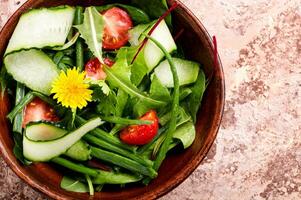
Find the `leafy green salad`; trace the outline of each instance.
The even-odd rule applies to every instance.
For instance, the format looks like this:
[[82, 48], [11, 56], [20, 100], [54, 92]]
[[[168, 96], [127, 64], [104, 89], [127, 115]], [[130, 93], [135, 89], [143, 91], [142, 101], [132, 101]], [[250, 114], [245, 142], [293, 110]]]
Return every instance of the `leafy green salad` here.
[[22, 14], [9, 42], [3, 58], [3, 66], [1, 70], [1, 94], [8, 93], [14, 105], [7, 116], [12, 124], [15, 156], [26, 166], [36, 162], [51, 162], [64, 176], [60, 185], [65, 190], [77, 192], [89, 192], [92, 196], [95, 191], [101, 191], [104, 185], [123, 185], [136, 182], [146, 185], [158, 176], [158, 170], [169, 152], [176, 148], [185, 149], [192, 145], [196, 133], [195, 128], [196, 118], [207, 84], [205, 75], [199, 63], [186, 59], [183, 50], [174, 35], [171, 12], [179, 5], [175, 2], [170, 8], [164, 0], [132, 0], [130, 5], [117, 3], [100, 6], [84, 7], [75, 7], [64, 5], [56, 7], [32, 9]]

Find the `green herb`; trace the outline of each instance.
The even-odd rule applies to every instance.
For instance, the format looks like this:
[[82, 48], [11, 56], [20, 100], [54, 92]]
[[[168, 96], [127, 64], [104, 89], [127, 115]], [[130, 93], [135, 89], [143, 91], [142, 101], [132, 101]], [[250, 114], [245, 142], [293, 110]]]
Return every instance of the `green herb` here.
[[98, 170], [99, 172], [98, 176], [94, 177], [91, 181], [95, 184], [123, 184], [135, 182], [139, 181], [143, 178], [142, 177], [141, 175], [137, 175], [125, 173], [115, 172], [114, 171], [110, 172], [105, 171], [101, 170]]
[[183, 100], [192, 93], [192, 90], [191, 89], [186, 87], [187, 88], [181, 88], [180, 91], [180, 97], [179, 98], [181, 102]]
[[176, 68], [170, 54], [166, 51], [166, 50], [158, 41], [147, 35], [144, 35], [148, 38], [158, 46], [162, 51], [165, 55], [168, 61], [173, 75], [174, 85], [174, 89], [172, 102], [171, 111], [171, 119], [169, 122], [169, 126], [166, 134], [166, 138], [163, 143], [161, 147], [157, 157], [154, 164], [154, 169], [157, 171], [165, 158], [168, 151], [168, 148], [171, 142], [173, 134], [176, 128], [176, 117], [178, 112], [179, 102], [179, 79], [178, 77]]
[[7, 116], [8, 119], [12, 122], [16, 115], [23, 110], [24, 107], [34, 99], [34, 95], [31, 93], [27, 93], [26, 95], [14, 108]]
[[92, 156], [101, 160], [103, 160], [106, 162], [108, 162], [124, 168], [131, 171], [140, 173], [149, 177], [154, 178], [158, 175], [157, 174], [152, 168], [144, 166], [137, 162], [125, 157], [100, 149], [93, 147], [92, 148]]
[[119, 116], [118, 117], [122, 116], [124, 108], [125, 108], [128, 98], [128, 94], [121, 89], [119, 89], [117, 93], [116, 100], [116, 109], [115, 116]]
[[[151, 85], [149, 94], [150, 98], [151, 98], [163, 101], [167, 103], [170, 102], [171, 99], [170, 94], [167, 88], [163, 86], [159, 79], [154, 75], [153, 78]], [[149, 110], [154, 108], [153, 105], [149, 104], [146, 104], [142, 99], [138, 101], [134, 107], [134, 112], [136, 115], [137, 116], [141, 116], [144, 114]]]
[[83, 174], [92, 176], [94, 177], [98, 175], [98, 171], [94, 169], [90, 168], [87, 167], [80, 164], [75, 163], [68, 160], [60, 157], [57, 157], [51, 160], [51, 161], [57, 164], [65, 167], [73, 171], [78, 172]]
[[[22, 128], [23, 116], [23, 112], [21, 111], [15, 116], [13, 126], [13, 132], [18, 133], [22, 135]], [[22, 99], [25, 95], [25, 86], [22, 84], [18, 82], [17, 84], [16, 91], [15, 105], [18, 105]]]
[[103, 63], [102, 52], [102, 42], [104, 26], [104, 20], [102, 16], [95, 8], [96, 7], [87, 7], [85, 11], [83, 24], [79, 25], [75, 25], [75, 26], [79, 31], [81, 34], [81, 36], [85, 41], [89, 48], [93, 53], [99, 60], [102, 64]]
[[65, 155], [75, 160], [80, 161], [85, 161], [90, 159], [91, 158], [90, 153], [91, 155], [91, 150], [88, 144], [83, 141], [84, 140], [79, 140], [74, 144], [66, 151]]
[[153, 162], [147, 159], [145, 159], [139, 156], [127, 151], [117, 147], [108, 143], [103, 141], [96, 137], [88, 134], [89, 135], [84, 136], [84, 140], [85, 140], [91, 144], [95, 145], [112, 152], [119, 154], [139, 163], [146, 166], [150, 166], [150, 168], [153, 164]]
[[8, 84], [8, 82], [10, 78], [10, 77], [7, 72], [5, 67], [2, 67], [1, 70], [0, 74], [0, 78], [1, 94], [2, 99], [4, 95], [4, 94]]
[[92, 197], [94, 194], [94, 189], [93, 184], [90, 177], [91, 176], [85, 175], [85, 177], [87, 181], [89, 189], [89, 193]]
[[63, 189], [67, 190], [67, 191], [83, 193], [89, 192], [89, 189], [87, 185], [83, 183], [78, 180], [77, 180], [64, 176], [62, 180], [61, 179], [60, 187]]
[[[149, 0], [145, 1], [139, 0], [131, 0], [132, 4], [140, 8], [141, 9], [149, 15], [151, 19], [157, 19], [165, 13], [168, 8], [167, 5], [167, 3], [161, 0]], [[172, 25], [171, 18], [170, 14], [166, 19], [167, 24], [171, 27]]]
[[109, 67], [105, 67], [104, 69], [107, 75], [107, 79], [113, 86], [118, 87], [118, 88], [123, 90], [131, 96], [139, 99], [145, 103], [154, 107], [161, 107], [167, 104], [166, 103], [166, 102], [159, 100], [154, 99], [140, 92], [132, 83], [130, 79], [131, 72], [129, 71], [131, 70], [129, 66], [128, 67], [127, 56], [127, 49], [120, 49], [118, 55], [118, 59], [114, 65], [110, 68]]
[[[84, 51], [83, 42], [81, 38], [78, 38], [76, 42], [76, 48], [75, 46], [76, 52], [76, 67], [81, 71], [83, 70], [84, 64]], [[75, 14], [74, 25], [81, 25], [83, 22], [83, 7], [77, 6], [76, 9]]]
[[199, 107], [200, 107], [202, 98], [206, 88], [206, 79], [205, 74], [203, 70], [200, 70], [199, 73], [197, 80], [193, 87], [191, 88], [192, 92], [189, 97], [188, 100], [188, 108], [193, 119], [194, 124], [196, 121], [196, 117]]
[[100, 116], [101, 119], [108, 122], [117, 124], [130, 125], [145, 125], [154, 123], [152, 121], [144, 120], [139, 120], [123, 118], [115, 116]]
[[184, 124], [177, 128], [173, 135], [173, 138], [180, 140], [183, 145], [184, 149], [188, 148], [193, 142], [195, 138], [195, 127], [193, 123], [192, 122], [188, 122]]
[[133, 20], [134, 24], [139, 24], [146, 23], [150, 22], [150, 20], [147, 14], [142, 10], [132, 6], [121, 4], [116, 3], [114, 4], [110, 4], [102, 6], [97, 6], [96, 8], [99, 12], [103, 12], [111, 8], [115, 7], [119, 7], [124, 9], [130, 15], [132, 20]]
[[[106, 142], [116, 146], [123, 149], [128, 150], [132, 152], [135, 152], [136, 148], [135, 146], [131, 146], [123, 143], [117, 138], [113, 136], [98, 128], [97, 128], [90, 132], [90, 134], [91, 134]], [[78, 116], [76, 116], [75, 120], [78, 124], [79, 125], [85, 124], [88, 121]]]

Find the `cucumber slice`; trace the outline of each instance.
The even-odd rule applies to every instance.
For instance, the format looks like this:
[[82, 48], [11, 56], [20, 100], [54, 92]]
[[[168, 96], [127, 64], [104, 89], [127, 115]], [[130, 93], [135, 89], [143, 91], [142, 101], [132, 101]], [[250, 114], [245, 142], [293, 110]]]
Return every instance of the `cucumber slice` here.
[[[55, 157], [56, 157], [64, 153], [74, 144], [82, 138], [85, 134], [94, 129], [103, 123], [100, 118], [94, 118], [83, 125], [79, 128], [57, 139], [52, 140], [48, 141], [34, 141], [29, 139], [28, 135], [32, 135], [27, 128], [23, 137], [23, 153], [25, 158], [32, 161], [48, 161]], [[42, 125], [43, 130], [48, 128]], [[55, 131], [56, 130], [59, 131], [59, 128], [56, 127]], [[39, 124], [34, 125], [39, 127]], [[54, 130], [53, 126], [51, 130]]]
[[22, 83], [32, 90], [38, 91], [46, 95], [50, 95], [51, 87], [53, 80], [58, 77], [59, 71], [54, 63], [46, 54], [39, 50], [32, 49], [30, 50], [22, 51], [11, 54], [5, 57], [4, 62], [8, 73], [10, 73], [16, 81]]
[[67, 156], [75, 160], [80, 161], [85, 161], [90, 159], [91, 149], [90, 149], [88, 144], [82, 140], [79, 140], [73, 145], [69, 148], [65, 154]]
[[[198, 75], [200, 67], [198, 63], [191, 61], [181, 59], [177, 58], [172, 58], [177, 70], [177, 73], [179, 78], [179, 82], [180, 86], [193, 83], [197, 80]], [[174, 85], [172, 73], [170, 69], [170, 66], [167, 60], [164, 60], [155, 68], [154, 73], [164, 86], [170, 88], [174, 87]]]
[[141, 24], [134, 27], [134, 28], [129, 31], [129, 42], [131, 45], [132, 46], [138, 46], [140, 44], [141, 40], [139, 40], [140, 37], [143, 32], [145, 32], [145, 30], [149, 28], [150, 24]]
[[53, 8], [48, 8], [34, 9], [22, 15], [9, 42], [8, 46], [6, 50], [5, 55], [17, 51], [24, 49], [37, 48], [50, 47], [63, 46], [66, 40], [68, 34], [72, 26], [74, 17], [75, 9], [69, 6], [63, 6], [59, 7]]
[[[170, 53], [175, 50], [177, 49], [176, 43], [175, 42], [169, 29], [164, 20], [156, 27], [156, 28], [154, 32], [151, 34], [151, 38], [152, 37], [162, 44], [165, 49]], [[164, 53], [151, 41], [149, 39], [145, 46], [143, 51], [144, 55], [145, 62], [148, 67], [149, 73], [157, 65], [164, 56]]]
[[38, 122], [39, 123], [34, 123], [27, 125], [26, 130], [26, 136], [29, 140], [38, 142], [39, 141], [48, 141], [57, 139], [65, 135], [67, 132], [66, 130], [62, 129], [48, 123]]

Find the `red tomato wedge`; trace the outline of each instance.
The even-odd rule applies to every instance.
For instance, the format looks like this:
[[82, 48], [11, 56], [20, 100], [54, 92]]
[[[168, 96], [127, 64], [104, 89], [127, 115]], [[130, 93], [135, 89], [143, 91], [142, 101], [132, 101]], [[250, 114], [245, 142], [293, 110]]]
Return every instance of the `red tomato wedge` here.
[[149, 143], [155, 137], [158, 132], [159, 125], [157, 116], [156, 111], [152, 110], [148, 112], [139, 119], [144, 120], [148, 120], [153, 122], [152, 124], [146, 125], [133, 125], [129, 126], [122, 130], [120, 134], [120, 139], [125, 143], [133, 145], [143, 145]]
[[103, 39], [103, 48], [108, 50], [112, 50], [117, 49], [123, 46], [128, 42], [129, 38], [128, 31], [133, 27], [133, 23], [130, 17], [127, 12], [117, 7], [113, 7], [113, 8], [107, 10], [102, 13], [105, 23]]
[[22, 127], [25, 128], [26, 126], [29, 122], [42, 121], [42, 120], [45, 121], [55, 122], [59, 121], [59, 118], [57, 117], [53, 108], [45, 102], [40, 99], [36, 97], [36, 98], [25, 107], [25, 111], [24, 111]]
[[[93, 58], [87, 62], [85, 66], [86, 78], [89, 78], [93, 80], [104, 80], [106, 78], [106, 74], [103, 69], [103, 65], [99, 62], [98, 58]], [[115, 63], [113, 61], [108, 58], [106, 58], [105, 57], [104, 62], [107, 66], [111, 66]]]

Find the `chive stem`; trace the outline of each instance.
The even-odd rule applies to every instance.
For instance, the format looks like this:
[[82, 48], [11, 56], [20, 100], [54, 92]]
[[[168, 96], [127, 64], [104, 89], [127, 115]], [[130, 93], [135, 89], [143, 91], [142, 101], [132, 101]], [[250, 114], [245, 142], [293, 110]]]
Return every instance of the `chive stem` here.
[[71, 170], [87, 175], [95, 177], [99, 174], [97, 170], [90, 168], [87, 167], [70, 161], [61, 157], [55, 157], [57, 158], [53, 158], [51, 161], [57, 164], [65, 167]]

